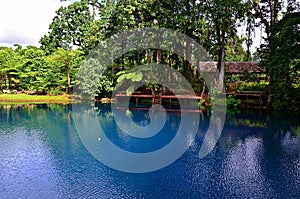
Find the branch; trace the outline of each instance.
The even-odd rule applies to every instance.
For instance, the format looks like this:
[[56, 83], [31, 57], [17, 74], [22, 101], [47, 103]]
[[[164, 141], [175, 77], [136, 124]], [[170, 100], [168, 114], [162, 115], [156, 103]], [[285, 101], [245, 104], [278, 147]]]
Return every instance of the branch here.
[[264, 18], [264, 17], [261, 10], [259, 6], [258, 0], [249, 0], [252, 5], [253, 8], [256, 13], [259, 17], [261, 21], [261, 23], [263, 23], [266, 27], [266, 29], [268, 32], [270, 25], [266, 18]]

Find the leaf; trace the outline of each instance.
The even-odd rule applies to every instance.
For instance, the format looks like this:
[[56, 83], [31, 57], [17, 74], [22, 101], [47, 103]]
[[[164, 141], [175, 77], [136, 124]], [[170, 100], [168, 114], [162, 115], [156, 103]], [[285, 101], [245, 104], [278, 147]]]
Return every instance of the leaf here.
[[132, 76], [132, 81], [137, 82], [141, 81], [143, 77], [144, 76], [140, 73], [138, 74], [133, 77]]
[[126, 95], [129, 96], [135, 91], [135, 86], [134, 85], [130, 85], [128, 89], [126, 91]]
[[126, 73], [128, 71], [125, 70], [121, 70], [123, 71], [119, 71], [116, 75], [117, 76], [119, 76]]
[[119, 76], [117, 80], [117, 84], [118, 83], [122, 82], [126, 77], [126, 74], [122, 74], [124, 75]]

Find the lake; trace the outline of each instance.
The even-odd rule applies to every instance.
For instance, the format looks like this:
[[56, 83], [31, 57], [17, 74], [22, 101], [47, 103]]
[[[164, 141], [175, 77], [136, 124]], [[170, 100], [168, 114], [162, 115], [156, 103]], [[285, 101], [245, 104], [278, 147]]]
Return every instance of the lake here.
[[[0, 105], [0, 198], [173, 198], [300, 198], [300, 114], [285, 111], [273, 113], [256, 110], [245, 110], [238, 112], [228, 112], [221, 136], [213, 150], [205, 158], [199, 158], [199, 151], [211, 118], [209, 111], [203, 113], [200, 118], [199, 125], [195, 138], [186, 152], [170, 165], [155, 171], [144, 173], [129, 173], [116, 170], [109, 167], [97, 160], [84, 146], [74, 124], [72, 105]], [[138, 153], [146, 153], [161, 149], [173, 139], [180, 122], [180, 112], [167, 112], [165, 125], [158, 134], [148, 139], [133, 138], [127, 135], [123, 135], [115, 125], [112, 112], [109, 105], [99, 105], [99, 122], [104, 130], [108, 132], [107, 137], [116, 145], [127, 151]], [[137, 124], [146, 126], [150, 121], [147, 110], [141, 109], [126, 112]]]

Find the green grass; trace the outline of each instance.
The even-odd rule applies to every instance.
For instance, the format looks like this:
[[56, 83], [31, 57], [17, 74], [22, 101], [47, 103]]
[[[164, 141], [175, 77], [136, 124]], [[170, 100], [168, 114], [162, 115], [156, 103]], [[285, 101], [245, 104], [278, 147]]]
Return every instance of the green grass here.
[[59, 103], [66, 104], [71, 103], [71, 100], [69, 96], [67, 95], [48, 96], [46, 95], [36, 95], [18, 94], [0, 94], [0, 104], [11, 104], [20, 103], [24, 104], [28, 103], [32, 103], [36, 104], [41, 103]]

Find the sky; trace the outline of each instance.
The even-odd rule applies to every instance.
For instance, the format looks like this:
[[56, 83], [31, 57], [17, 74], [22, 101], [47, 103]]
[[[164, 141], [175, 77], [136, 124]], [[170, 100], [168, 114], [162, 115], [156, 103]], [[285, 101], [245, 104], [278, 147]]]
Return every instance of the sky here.
[[47, 34], [50, 24], [55, 15], [55, 11], [61, 7], [70, 4], [67, 2], [61, 2], [58, 0], [0, 0], [0, 46], [6, 46], [11, 47], [17, 43], [23, 45], [24, 47], [29, 45], [40, 46], [39, 41], [41, 37]]
[[[50, 24], [55, 15], [55, 11], [59, 9], [62, 6], [67, 6], [71, 2], [60, 2], [60, 0], [0, 0], [0, 46], [5, 46], [12, 47], [16, 44], [20, 44], [25, 47], [29, 45], [40, 46], [39, 41], [41, 37], [47, 34]], [[255, 50], [255, 46], [259, 46], [260, 41], [261, 40], [257, 38], [260, 37], [259, 33], [255, 36], [254, 34], [254, 45], [251, 50]], [[239, 32], [243, 30], [240, 29]]]

